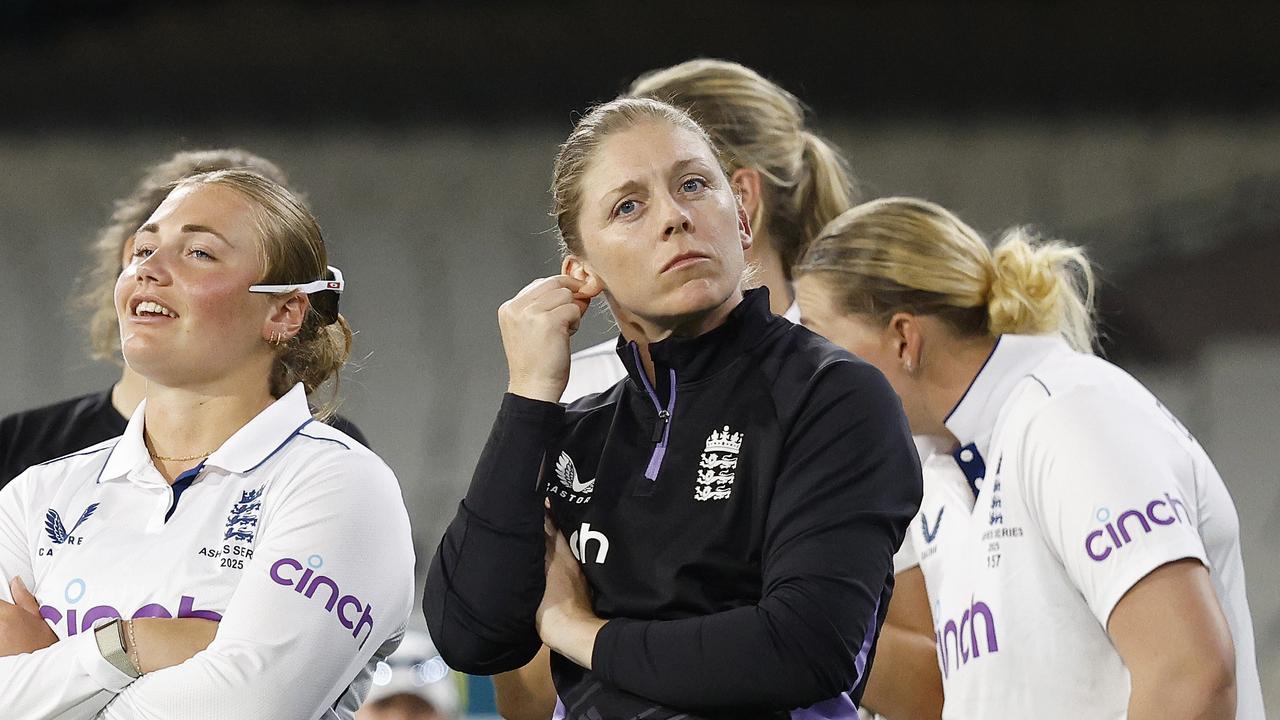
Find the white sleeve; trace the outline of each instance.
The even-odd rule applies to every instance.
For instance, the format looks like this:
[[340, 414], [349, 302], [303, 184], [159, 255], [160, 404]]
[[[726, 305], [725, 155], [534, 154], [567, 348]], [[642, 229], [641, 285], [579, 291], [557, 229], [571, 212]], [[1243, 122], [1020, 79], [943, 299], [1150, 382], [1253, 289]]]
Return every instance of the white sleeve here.
[[[18, 720], [43, 720], [56, 717], [65, 720], [91, 719], [119, 691], [132, 680], [101, 657], [93, 632], [85, 632], [33, 653], [0, 658], [0, 707], [4, 708], [3, 717]], [[0, 490], [0, 600], [12, 602], [8, 580], [19, 575], [28, 588], [35, 587], [26, 532], [33, 525], [26, 521], [26, 492], [31, 480], [28, 470]]]
[[919, 559], [915, 547], [913, 526], [918, 520], [918, 515], [912, 519], [912, 524], [905, 533], [903, 543], [893, 557], [893, 570], [896, 575], [919, 565]]
[[[922, 501], [920, 512], [912, 520], [905, 533], [903, 543], [893, 557], [893, 567], [895, 575], [920, 565], [915, 535], [917, 525], [920, 521], [920, 514], [924, 512], [925, 505]], [[942, 445], [939, 439], [927, 436], [913, 435], [913, 443], [920, 459], [922, 474], [923, 492], [927, 497], [932, 486], [930, 466]]]
[[1136, 583], [1159, 566], [1183, 558], [1195, 558], [1208, 567], [1207, 556], [1199, 533], [1192, 460], [1173, 434], [1148, 413], [1089, 388], [1053, 399], [1029, 422], [1020, 452], [1020, 471], [1029, 510], [1052, 550], [1104, 629], [1117, 602]]
[[413, 605], [414, 559], [408, 519], [396, 477], [374, 454], [350, 450], [318, 465], [308, 465], [284, 487], [270, 489], [264, 502], [259, 539], [209, 647], [182, 664], [143, 676], [115, 699], [101, 716], [112, 720], [193, 720], [239, 718], [316, 719], [343, 700], [342, 696], [384, 641], [401, 633]]

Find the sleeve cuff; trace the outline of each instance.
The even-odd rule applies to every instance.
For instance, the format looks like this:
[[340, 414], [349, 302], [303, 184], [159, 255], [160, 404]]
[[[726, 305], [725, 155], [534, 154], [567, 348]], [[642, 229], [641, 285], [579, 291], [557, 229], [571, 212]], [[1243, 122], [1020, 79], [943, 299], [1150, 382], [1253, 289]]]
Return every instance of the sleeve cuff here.
[[557, 403], [535, 400], [506, 393], [464, 501], [467, 510], [482, 521], [498, 528], [543, 527], [542, 501], [538, 486], [541, 466], [547, 445], [560, 430], [564, 419], [564, 408]]
[[64, 641], [76, 644], [76, 652], [77, 660], [82, 670], [97, 684], [102, 688], [114, 693], [118, 693], [132, 683], [133, 679], [115, 667], [102, 656], [99, 650], [93, 631], [89, 630]]

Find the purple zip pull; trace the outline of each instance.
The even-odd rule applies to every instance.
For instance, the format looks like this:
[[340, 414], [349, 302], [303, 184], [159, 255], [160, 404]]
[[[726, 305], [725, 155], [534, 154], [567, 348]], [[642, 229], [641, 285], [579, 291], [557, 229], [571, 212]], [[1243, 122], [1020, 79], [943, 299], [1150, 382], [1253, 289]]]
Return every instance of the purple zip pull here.
[[658, 420], [655, 426], [651, 441], [657, 443], [646, 469], [645, 478], [651, 481], [655, 481], [659, 473], [668, 445], [671, 421], [675, 405], [677, 377], [674, 369], [669, 367], [670, 379], [670, 392], [667, 408], [662, 407], [655, 390], [648, 379], [639, 355], [637, 343], [631, 343], [636, 364], [646, 392], [658, 413]]

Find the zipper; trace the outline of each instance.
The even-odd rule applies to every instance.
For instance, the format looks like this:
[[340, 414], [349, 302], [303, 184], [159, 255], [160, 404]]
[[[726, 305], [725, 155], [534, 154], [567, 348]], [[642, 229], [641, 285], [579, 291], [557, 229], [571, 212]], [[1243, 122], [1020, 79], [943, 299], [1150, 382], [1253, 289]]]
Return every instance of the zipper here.
[[638, 351], [638, 346], [634, 341], [631, 345], [637, 368], [646, 392], [658, 413], [651, 439], [655, 446], [645, 471], [645, 478], [651, 481], [655, 481], [660, 471], [667, 449], [670, 435], [671, 421], [675, 406], [677, 377], [674, 368], [668, 368], [670, 376], [670, 394], [666, 408], [663, 408], [655, 390], [649, 381]]

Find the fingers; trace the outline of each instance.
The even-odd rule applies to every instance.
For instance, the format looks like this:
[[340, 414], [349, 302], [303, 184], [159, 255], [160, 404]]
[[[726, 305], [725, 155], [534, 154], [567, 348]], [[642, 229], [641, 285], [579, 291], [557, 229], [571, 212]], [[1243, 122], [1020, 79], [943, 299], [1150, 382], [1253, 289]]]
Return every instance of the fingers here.
[[25, 585], [20, 576], [15, 576], [10, 583], [10, 589], [15, 605], [33, 614], [39, 615], [40, 611], [38, 602]]

